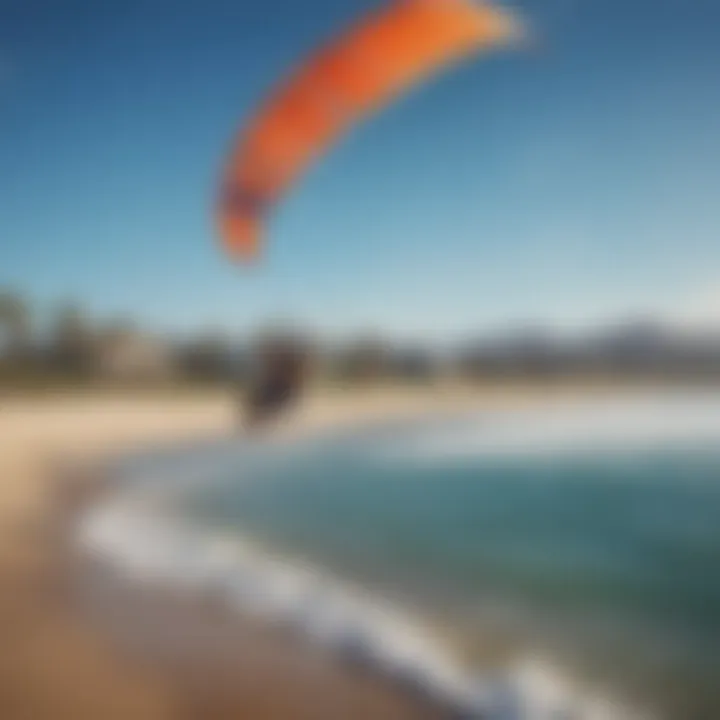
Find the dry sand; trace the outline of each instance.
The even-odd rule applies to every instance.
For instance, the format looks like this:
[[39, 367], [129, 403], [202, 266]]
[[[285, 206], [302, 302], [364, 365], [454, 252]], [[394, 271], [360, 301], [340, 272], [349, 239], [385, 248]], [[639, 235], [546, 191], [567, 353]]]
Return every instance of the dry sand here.
[[[128, 595], [128, 588], [102, 586], [103, 604], [115, 621], [106, 627], [99, 626], [77, 598], [75, 572], [71, 572], [57, 532], [61, 505], [79, 485], [76, 480], [78, 468], [91, 467], [110, 455], [157, 444], [228, 433], [234, 424], [233, 409], [227, 398], [207, 396], [200, 398], [63, 398], [9, 401], [0, 406], [0, 638], [4, 649], [0, 657], [0, 717], [4, 720], [86, 720], [190, 718], [309, 718], [324, 720], [363, 718], [391, 719], [433, 717], [416, 702], [362, 674], [310, 656], [307, 649], [254, 628], [199, 612], [160, 601]], [[286, 425], [286, 432], [314, 432], [330, 427], [474, 406], [491, 407], [529, 400], [526, 392], [481, 393], [447, 388], [440, 391], [389, 390], [351, 394], [326, 392], [312, 396]], [[154, 628], [154, 647], [138, 648], [138, 603], [142, 603], [142, 617]], [[67, 468], [73, 469], [73, 482], [67, 484]], [[94, 470], [87, 478], [101, 477]]]

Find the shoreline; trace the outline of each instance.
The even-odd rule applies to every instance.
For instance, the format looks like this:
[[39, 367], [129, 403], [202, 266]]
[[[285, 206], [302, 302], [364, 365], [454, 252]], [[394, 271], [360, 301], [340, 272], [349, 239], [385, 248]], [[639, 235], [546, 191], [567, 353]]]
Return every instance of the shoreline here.
[[[145, 449], [226, 435], [234, 429], [234, 409], [225, 397], [212, 396], [205, 398], [158, 400], [154, 398], [94, 398], [12, 401], [5, 404], [0, 419], [0, 437], [6, 439], [0, 457], [0, 597], [0, 631], [13, 649], [12, 658], [0, 662], [0, 705], [7, 720], [40, 720], [60, 717], [153, 720], [208, 716], [201, 710], [214, 700], [213, 717], [254, 715], [253, 706], [262, 707], [259, 717], [284, 718], [304, 695], [324, 696], [331, 707], [313, 717], [337, 718], [339, 708], [358, 703], [379, 718], [424, 717], [422, 709], [405, 696], [372, 680], [361, 682], [357, 675], [326, 667], [322, 693], [318, 692], [319, 671], [315, 670], [314, 683], [298, 682], [297, 668], [303, 667], [305, 648], [298, 654], [295, 672], [284, 658], [286, 639], [274, 640], [260, 656], [266, 657], [263, 689], [257, 690], [258, 670], [245, 656], [242, 672], [219, 673], [227, 687], [210, 692], [188, 689], [187, 678], [201, 674], [194, 662], [179, 677], [171, 668], [127, 657], [77, 603], [74, 587], [79, 570], [58, 540], [66, 535], [71, 514], [104, 491], [101, 468], [114, 458]], [[281, 433], [310, 433], [334, 427], [431, 410], [439, 402], [434, 394], [402, 393], [404, 399], [394, 400], [383, 393], [381, 399], [346, 395], [330, 398], [312, 397]], [[196, 612], [188, 607], [179, 628]], [[275, 678], [272, 671], [275, 663], [285, 669]], [[481, 407], [485, 398], [480, 394], [472, 401]], [[440, 405], [453, 405], [453, 400], [440, 400]]]
[[[0, 496], [0, 586], [3, 591], [2, 620], [20, 651], [12, 663], [0, 663], [0, 704], [8, 720], [45, 717], [158, 719], [207, 717], [328, 718], [435, 718], [438, 713], [387, 681], [318, 656], [308, 665], [309, 650], [304, 643], [263, 630], [195, 599], [174, 604], [174, 620], [167, 618], [167, 603], [117, 585], [105, 599], [104, 620], [88, 607], [82, 594], [101, 577], [75, 561], [58, 540], [67, 539], [71, 516], [115, 487], [105, 469], [115, 460], [140, 451], [228, 436], [233, 432], [234, 409], [225, 397], [164, 400], [142, 398], [15, 402], [2, 408], [0, 435], [11, 439], [0, 460], [4, 488]], [[545, 389], [470, 393], [460, 388], [448, 390], [313, 394], [290, 420], [275, 430], [277, 438], [296, 438], [435, 414], [507, 409], [543, 401], [597, 398], [597, 391]], [[163, 629], [154, 655], [141, 651], [147, 636], [136, 637], [141, 649], [126, 646], [141, 625]], [[125, 619], [113, 628], [108, 618], [116, 620]], [[306, 704], [308, 713], [296, 712]]]

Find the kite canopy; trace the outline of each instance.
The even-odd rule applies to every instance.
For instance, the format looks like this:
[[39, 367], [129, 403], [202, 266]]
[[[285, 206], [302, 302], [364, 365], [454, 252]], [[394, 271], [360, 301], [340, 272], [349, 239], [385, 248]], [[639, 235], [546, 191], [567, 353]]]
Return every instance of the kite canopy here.
[[224, 247], [233, 258], [249, 261], [258, 255], [262, 241], [263, 229], [269, 212], [311, 162], [356, 121], [385, 105], [401, 93], [448, 64], [478, 51], [501, 44], [514, 36], [516, 27], [509, 13], [471, 0], [392, 0], [388, 6], [364, 19], [297, 68], [292, 74], [269, 98], [243, 131], [226, 169], [218, 211], [219, 227]]

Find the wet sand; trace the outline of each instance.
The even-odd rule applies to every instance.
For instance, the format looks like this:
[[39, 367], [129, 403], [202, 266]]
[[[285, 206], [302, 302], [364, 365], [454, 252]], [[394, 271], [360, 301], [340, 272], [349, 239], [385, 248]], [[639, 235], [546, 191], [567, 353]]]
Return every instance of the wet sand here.
[[[234, 409], [224, 396], [197, 398], [158, 399], [149, 397], [19, 400], [4, 403], [0, 411], [0, 633], [5, 651], [0, 656], [0, 716], [5, 720], [83, 719], [246, 718], [379, 719], [432, 718], [438, 713], [357, 668], [344, 667], [299, 642], [186, 599], [164, 597], [121, 584], [79, 565], [64, 545], [72, 510], [102, 490], [102, 464], [114, 455], [156, 445], [228, 434], [235, 424]], [[315, 393], [277, 433], [307, 433], [389, 419], [475, 407], [490, 409], [528, 402], [528, 391], [477, 392], [457, 387], [438, 391], [390, 390], [356, 393]]]

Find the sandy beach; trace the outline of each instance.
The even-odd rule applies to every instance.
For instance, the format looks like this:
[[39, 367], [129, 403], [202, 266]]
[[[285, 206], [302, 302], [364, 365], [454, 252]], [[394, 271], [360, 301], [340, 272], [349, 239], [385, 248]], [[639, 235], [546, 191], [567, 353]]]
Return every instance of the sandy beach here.
[[[77, 568], [62, 547], [69, 530], [63, 522], [78, 503], [87, 503], [101, 487], [102, 466], [114, 457], [147, 448], [224, 436], [237, 431], [233, 405], [227, 396], [210, 394], [196, 397], [65, 397], [7, 400], [0, 411], [0, 635], [11, 650], [0, 662], [0, 715], [7, 720], [54, 718], [127, 718], [142, 719], [211, 717], [284, 718], [403, 718], [432, 717], [428, 710], [374, 679], [309, 656], [307, 648], [227, 618], [131, 593], [121, 585], [91, 589], [100, 594], [106, 617], [99, 621], [77, 590]], [[276, 433], [294, 435], [466, 409], [495, 409], [579, 397], [577, 390], [471, 389], [461, 387], [313, 392]], [[153, 647], [138, 629], [137, 617], [154, 628]]]
[[[7, 649], [0, 664], [0, 714], [7, 720], [54, 718], [125, 718], [144, 719], [206, 717], [288, 718], [377, 718], [430, 717], [415, 702], [372, 680], [309, 656], [307, 649], [241, 624], [194, 611], [187, 607], [153, 609], [153, 600], [128, 595], [122, 587], [103, 588], [105, 607], [115, 607], [113, 628], [99, 623], [78, 602], [73, 570], [62, 548], [59, 520], [67, 516], [67, 501], [77, 501], [78, 489], [91, 490], [101, 476], [97, 468], [110, 457], [146, 447], [226, 434], [233, 431], [233, 408], [226, 396], [209, 396], [188, 398], [98, 397], [11, 400], [0, 410], [0, 478], [0, 634]], [[527, 393], [470, 393], [461, 388], [432, 391], [395, 390], [359, 393], [315, 393], [279, 432], [304, 433], [398, 417], [481, 406], [489, 407], [527, 400]], [[132, 641], [138, 602], [144, 616], [174, 648], [139, 649]], [[192, 621], [193, 632], [184, 632]]]

